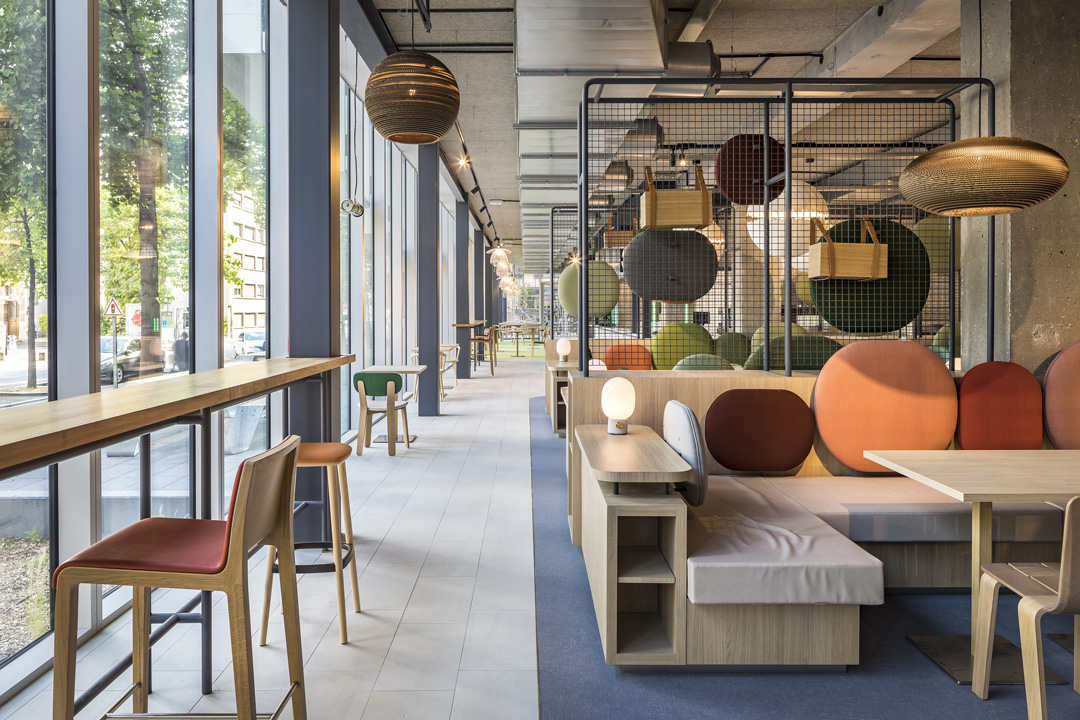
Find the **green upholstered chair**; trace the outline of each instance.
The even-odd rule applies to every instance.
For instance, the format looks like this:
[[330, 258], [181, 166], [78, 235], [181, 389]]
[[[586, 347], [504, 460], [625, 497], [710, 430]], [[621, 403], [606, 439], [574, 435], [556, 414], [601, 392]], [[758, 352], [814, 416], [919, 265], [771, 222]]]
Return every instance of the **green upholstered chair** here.
[[396, 454], [396, 444], [398, 436], [398, 426], [397, 419], [399, 413], [404, 433], [404, 442], [407, 449], [410, 445], [407, 417], [407, 400], [398, 398], [398, 394], [404, 385], [401, 374], [363, 371], [354, 374], [353, 382], [359, 396], [360, 418], [361, 432], [357, 439], [357, 455], [362, 455], [363, 448], [371, 446], [373, 417], [380, 414], [386, 417], [388, 455], [392, 456]]
[[732, 370], [733, 366], [723, 358], [710, 354], [696, 354], [685, 357], [674, 366], [673, 370], [681, 371], [704, 370]]

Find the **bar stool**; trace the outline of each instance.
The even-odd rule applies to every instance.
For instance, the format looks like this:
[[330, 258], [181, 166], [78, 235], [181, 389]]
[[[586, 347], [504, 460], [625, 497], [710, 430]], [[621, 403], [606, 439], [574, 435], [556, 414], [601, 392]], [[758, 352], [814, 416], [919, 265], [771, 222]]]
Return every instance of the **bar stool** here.
[[[354, 613], [361, 613], [356, 563], [352, 557], [354, 539], [345, 463], [353, 449], [346, 443], [323, 442], [319, 443], [300, 443], [297, 467], [324, 467], [326, 471], [336, 585], [340, 643], [348, 643], [347, 624], [345, 610], [344, 563], [349, 563], [352, 588]], [[264, 588], [259, 645], [266, 646], [271, 594], [277, 556], [277, 549], [271, 545], [268, 549]], [[305, 544], [297, 546], [324, 547], [321, 543]], [[344, 536], [341, 531], [342, 516], [344, 520]], [[347, 549], [343, 561], [343, 546]]]
[[[238, 720], [255, 720], [256, 716], [248, 594], [248, 551], [260, 545], [291, 548], [293, 544], [293, 512], [295, 480], [300, 441], [298, 436], [291, 436], [274, 448], [244, 461], [236, 473], [227, 521], [172, 518], [152, 518], [141, 520], [92, 545], [60, 565], [53, 576], [55, 598], [53, 720], [71, 720], [74, 716], [79, 584], [124, 585], [133, 587], [133, 684], [106, 716], [111, 718], [123, 702], [132, 697], [134, 714], [147, 714], [149, 688], [151, 588], [170, 588], [225, 592], [227, 597]], [[277, 710], [279, 715], [291, 698], [294, 719], [307, 719], [295, 566], [292, 552], [282, 556], [280, 570], [290, 688]]]
[[496, 350], [499, 332], [497, 326], [492, 325], [484, 335], [477, 336], [470, 338], [470, 346], [473, 356], [473, 369], [476, 370], [479, 362], [482, 362], [479, 356], [482, 349], [486, 354], [486, 359], [489, 363], [489, 367], [492, 377], [494, 374], [494, 369], [497, 365]]

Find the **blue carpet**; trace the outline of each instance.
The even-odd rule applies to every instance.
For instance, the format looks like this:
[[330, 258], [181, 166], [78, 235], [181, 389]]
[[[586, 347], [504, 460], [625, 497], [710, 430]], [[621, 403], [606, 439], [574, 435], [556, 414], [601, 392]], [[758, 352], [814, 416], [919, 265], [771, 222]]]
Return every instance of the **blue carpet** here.
[[[662, 718], [784, 719], [789, 720], [910, 720], [914, 718], [1026, 718], [1024, 686], [992, 686], [990, 699], [982, 702], [966, 687], [958, 686], [905, 638], [910, 634], [963, 634], [969, 631], [969, 597], [965, 595], [889, 595], [884, 605], [861, 609], [861, 664], [841, 674], [762, 674], [639, 672], [621, 671], [604, 663], [582, 553], [570, 544], [566, 510], [565, 441], [553, 434], [540, 397], [530, 400], [540, 711], [544, 720]], [[1080, 717], [1080, 696], [1067, 684], [1047, 688], [1050, 715], [1059, 718]], [[1019, 645], [1015, 596], [1002, 591], [997, 631]], [[1072, 655], [1052, 641], [1043, 639], [1047, 666], [1067, 678], [1071, 677]], [[1043, 622], [1043, 632], [1071, 632], [1071, 618], [1047, 616]]]

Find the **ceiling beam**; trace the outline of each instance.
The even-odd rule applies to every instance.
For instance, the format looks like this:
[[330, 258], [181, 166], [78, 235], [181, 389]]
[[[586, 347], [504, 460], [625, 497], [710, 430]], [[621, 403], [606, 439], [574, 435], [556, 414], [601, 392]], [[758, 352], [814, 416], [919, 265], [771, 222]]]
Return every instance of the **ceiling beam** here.
[[677, 40], [679, 42], [696, 42], [720, 4], [722, 0], [698, 0], [690, 13], [690, 15]]
[[960, 27], [960, 0], [891, 0], [869, 10], [823, 50], [824, 65], [813, 59], [805, 65], [797, 77], [880, 77], [885, 76]]

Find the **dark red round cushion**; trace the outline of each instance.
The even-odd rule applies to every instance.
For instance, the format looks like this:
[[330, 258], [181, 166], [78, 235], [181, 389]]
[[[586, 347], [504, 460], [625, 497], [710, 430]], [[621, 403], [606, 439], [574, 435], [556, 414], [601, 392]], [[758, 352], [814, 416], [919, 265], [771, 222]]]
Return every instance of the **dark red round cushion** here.
[[1044, 393], [1045, 421], [1047, 434], [1057, 449], [1080, 449], [1080, 341], [1070, 346], [1057, 355], [1048, 367], [1044, 380]]
[[[761, 134], [741, 134], [732, 137], [721, 146], [715, 164], [715, 175], [718, 188], [725, 198], [734, 204], [747, 205], [764, 205], [765, 180], [783, 172], [785, 165], [785, 147], [773, 138], [768, 137], [769, 157], [769, 171], [767, 176], [765, 169], [765, 143]], [[768, 201], [773, 201], [783, 190], [786, 184], [781, 181], [768, 187]]]
[[775, 472], [791, 470], [803, 462], [811, 450], [814, 437], [814, 417], [806, 403], [792, 391], [778, 389], [733, 389], [725, 392], [715, 399], [706, 414], [704, 431], [706, 444], [713, 457], [725, 468], [741, 472]]
[[958, 386], [959, 402], [957, 437], [959, 448], [965, 450], [1006, 450], [1039, 449], [1042, 444], [1043, 429], [1042, 418], [1042, 390], [1036, 377], [1024, 367], [1010, 362], [995, 361], [979, 364], [968, 370]]

